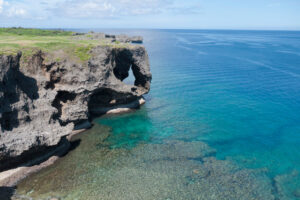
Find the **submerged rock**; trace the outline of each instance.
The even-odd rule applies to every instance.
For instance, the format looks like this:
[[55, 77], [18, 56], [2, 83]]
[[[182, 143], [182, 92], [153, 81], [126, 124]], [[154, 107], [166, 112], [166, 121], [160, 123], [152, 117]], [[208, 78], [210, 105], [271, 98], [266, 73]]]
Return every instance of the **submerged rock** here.
[[[46, 197], [53, 194], [64, 199], [101, 199], [105, 200], [144, 199], [184, 199], [213, 200], [218, 199], [231, 200], [235, 199], [244, 200], [254, 199], [265, 200], [274, 200], [273, 189], [270, 179], [266, 176], [262, 170], [257, 170], [241, 169], [229, 161], [219, 160], [214, 158], [215, 150], [211, 148], [203, 142], [199, 141], [188, 142], [179, 140], [166, 140], [161, 143], [141, 143], [131, 148], [112, 148], [114, 142], [108, 139], [113, 135], [110, 128], [99, 125], [95, 125], [87, 134], [79, 135], [75, 139], [81, 141], [81, 145], [70, 154], [66, 155], [60, 162], [45, 170], [26, 179], [18, 185], [17, 194], [27, 196], [34, 199], [46, 199]], [[34, 191], [29, 194], [28, 191]]]
[[[67, 56], [61, 51], [50, 53], [38, 51], [25, 59], [21, 52], [16, 55], [0, 55], [0, 122], [1, 126], [0, 133], [0, 171], [16, 164], [32, 158], [57, 145], [75, 129], [87, 127], [93, 114], [99, 115], [108, 112], [112, 109], [125, 108], [138, 108], [140, 100], [144, 94], [148, 93], [150, 89], [151, 76], [147, 52], [143, 46], [133, 45], [128, 44], [123, 46], [96, 46], [89, 51], [90, 57], [88, 61], [80, 62]], [[129, 85], [122, 82], [129, 74], [131, 68], [136, 79], [134, 85]]]

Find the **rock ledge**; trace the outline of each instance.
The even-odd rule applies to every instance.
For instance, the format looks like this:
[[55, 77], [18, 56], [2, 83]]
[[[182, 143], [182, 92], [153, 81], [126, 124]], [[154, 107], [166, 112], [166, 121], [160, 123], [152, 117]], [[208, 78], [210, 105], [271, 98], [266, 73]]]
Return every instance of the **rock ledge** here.
[[[1, 126], [0, 133], [0, 171], [5, 170], [45, 153], [54, 148], [67, 138], [73, 131], [88, 127], [93, 116], [124, 111], [138, 107], [143, 103], [142, 96], [150, 91], [151, 76], [147, 52], [143, 46], [128, 44], [136, 41], [140, 42], [141, 38], [133, 38], [129, 39], [124, 36], [122, 40], [126, 45], [118, 47], [106, 45], [93, 47], [89, 53], [91, 57], [87, 62], [79, 62], [66, 56], [63, 52], [49, 53], [39, 50], [25, 60], [20, 52], [16, 55], [0, 55], [0, 122]], [[129, 76], [130, 68], [136, 79], [134, 85], [125, 84], [123, 80]]]

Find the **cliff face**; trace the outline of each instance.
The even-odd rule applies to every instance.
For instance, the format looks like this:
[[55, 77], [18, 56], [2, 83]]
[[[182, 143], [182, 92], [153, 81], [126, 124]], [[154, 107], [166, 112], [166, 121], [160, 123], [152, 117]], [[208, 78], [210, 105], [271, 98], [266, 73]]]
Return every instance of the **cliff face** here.
[[[89, 125], [88, 121], [92, 115], [98, 115], [106, 113], [113, 109], [119, 108], [126, 109], [127, 107], [134, 108], [139, 107], [141, 96], [149, 92], [152, 75], [151, 76], [147, 53], [143, 46], [135, 45], [130, 45], [130, 47], [120, 47], [98, 46], [90, 50], [91, 57], [85, 62], [77, 62], [76, 60], [65, 57], [61, 60], [55, 59], [55, 55], [38, 51], [32, 56], [26, 59], [22, 59], [22, 53], [15, 55], [0, 55], [0, 122], [1, 126], [0, 133], [0, 171], [16, 163], [25, 160], [33, 154], [37, 153], [57, 145], [62, 141], [75, 129], [80, 129], [82, 124]], [[131, 68], [136, 79], [134, 85], [128, 85], [122, 82], [129, 74]], [[63, 54], [58, 51], [57, 54]]]

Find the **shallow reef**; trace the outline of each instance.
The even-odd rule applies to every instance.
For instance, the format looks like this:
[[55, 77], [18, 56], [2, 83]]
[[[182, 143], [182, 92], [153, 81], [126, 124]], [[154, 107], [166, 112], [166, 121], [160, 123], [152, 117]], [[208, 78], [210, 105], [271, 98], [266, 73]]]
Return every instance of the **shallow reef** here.
[[78, 141], [80, 145], [52, 166], [26, 179], [19, 184], [14, 199], [92, 199], [187, 199], [262, 199], [266, 200], [274, 199], [272, 182], [265, 175], [263, 170], [255, 170], [241, 169], [229, 162], [218, 160], [214, 157], [216, 151], [200, 141], [188, 142], [174, 139], [170, 139], [160, 143], [141, 143], [129, 148], [112, 148], [112, 144], [109, 139], [112, 135], [111, 128], [96, 124], [91, 130], [75, 137], [73, 141]]

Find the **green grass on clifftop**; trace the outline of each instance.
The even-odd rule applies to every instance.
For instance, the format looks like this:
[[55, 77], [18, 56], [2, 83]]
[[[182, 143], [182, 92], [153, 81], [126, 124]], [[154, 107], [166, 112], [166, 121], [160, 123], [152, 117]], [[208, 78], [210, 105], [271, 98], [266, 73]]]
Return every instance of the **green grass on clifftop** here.
[[4, 35], [8, 35], [31, 36], [71, 36], [72, 34], [72, 32], [71, 31], [53, 30], [32, 29], [18, 28], [0, 28], [0, 36]]
[[[20, 51], [22, 51], [23, 59], [25, 59], [31, 55], [38, 50], [48, 53], [52, 53], [61, 50], [65, 54], [62, 56], [67, 56], [75, 58], [80, 61], [87, 61], [91, 57], [90, 50], [94, 47], [99, 45], [117, 47], [121, 48], [126, 47], [126, 44], [111, 43], [111, 41], [105, 39], [97, 40], [93, 40], [88, 37], [81, 39], [76, 39], [76, 36], [73, 36], [73, 32], [68, 31], [56, 30], [27, 29], [23, 28], [0, 28], [0, 54], [11, 55], [16, 55]], [[54, 59], [60, 59], [59, 57]]]

